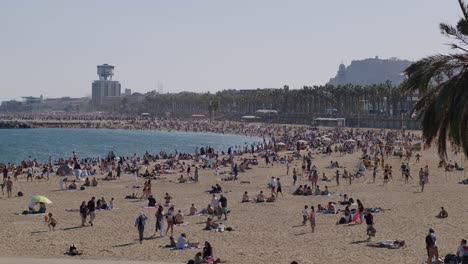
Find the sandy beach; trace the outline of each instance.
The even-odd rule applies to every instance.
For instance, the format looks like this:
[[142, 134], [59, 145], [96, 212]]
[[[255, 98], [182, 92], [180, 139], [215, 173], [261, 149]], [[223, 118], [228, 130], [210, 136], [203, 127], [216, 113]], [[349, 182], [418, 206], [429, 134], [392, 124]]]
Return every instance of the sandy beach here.
[[26, 264], [38, 264], [42, 263], [57, 264], [80, 264], [84, 263], [93, 264], [127, 264], [131, 263], [138, 264], [146, 264], [150, 263], [155, 264], [174, 264], [178, 262], [171, 263], [167, 262], [153, 262], [131, 261], [116, 261], [94, 260], [70, 259], [44, 259], [32, 258], [10, 257], [0, 257], [0, 263], [3, 264], [15, 263]]
[[[372, 172], [368, 171], [366, 178], [358, 178], [350, 184], [342, 178], [339, 186], [334, 182], [317, 182], [320, 187], [328, 186], [333, 195], [325, 196], [294, 196], [290, 194], [297, 188], [292, 185], [291, 171], [295, 166], [300, 172], [301, 162], [295, 162], [291, 165], [290, 174], [286, 177], [286, 165], [276, 164], [272, 167], [265, 167], [264, 159], [259, 159], [259, 165], [240, 174], [240, 181], [250, 181], [245, 185], [239, 181], [220, 182], [221, 175], [214, 175], [212, 170], [200, 170], [200, 183], [176, 184], [178, 174], [164, 175], [165, 179], [153, 181], [153, 194], [158, 202], [162, 202], [165, 193], [169, 191], [176, 209], [187, 215], [191, 204], [195, 204], [199, 210], [206, 207], [212, 196], [204, 191], [217, 183], [223, 187], [231, 213], [224, 225], [233, 227], [233, 232], [204, 231], [206, 216], [186, 216], [189, 226], [175, 226], [174, 235], [176, 239], [182, 233], [186, 234], [189, 241], [208, 242], [212, 244], [215, 256], [228, 263], [289, 263], [293, 260], [303, 263], [420, 263], [425, 257], [425, 236], [429, 228], [434, 228], [437, 234], [440, 255], [455, 251], [459, 241], [468, 235], [468, 207], [462, 203], [468, 192], [467, 185], [457, 184], [464, 177], [462, 172], [446, 172], [441, 168], [437, 168], [438, 158], [434, 148], [419, 152], [423, 155], [418, 165], [413, 157], [410, 163], [413, 178], [409, 184], [405, 184], [398, 169], [401, 163], [399, 157], [390, 157], [385, 161], [393, 167], [393, 179], [384, 187], [382, 171], [379, 167], [376, 183], [372, 183]], [[156, 210], [141, 208], [148, 202], [144, 200], [125, 200], [125, 196], [134, 192], [141, 194], [141, 189], [131, 189], [132, 185], [142, 185], [145, 179], [132, 180], [129, 175], [123, 175], [119, 181], [100, 181], [97, 187], [90, 187], [83, 191], [59, 191], [59, 176], [53, 176], [47, 181], [26, 182], [25, 177], [14, 183], [14, 194], [21, 190], [26, 196], [9, 198], [1, 195], [0, 204], [2, 211], [0, 217], [3, 227], [0, 231], [3, 241], [0, 245], [1, 257], [58, 258], [96, 260], [132, 260], [156, 262], [184, 263], [202, 249], [188, 250], [170, 250], [162, 247], [170, 242], [167, 236], [163, 238], [153, 237]], [[343, 200], [338, 194], [346, 194], [350, 197], [361, 200], [365, 207], [382, 207], [386, 212], [374, 214], [377, 233], [372, 241], [395, 239], [407, 241], [402, 249], [388, 249], [367, 247], [365, 224], [351, 226], [334, 224], [342, 215], [322, 214], [318, 213], [315, 233], [311, 233], [309, 224], [302, 226], [301, 211], [305, 205], [325, 205], [329, 202]], [[82, 201], [88, 201], [92, 196], [109, 198], [114, 197], [116, 210], [97, 212], [94, 226], [80, 227], [80, 218], [77, 212], [65, 212], [66, 208], [77, 209]], [[27, 208], [29, 197], [34, 194], [44, 195], [54, 202], [47, 207], [47, 211], [53, 213], [59, 224], [54, 231], [49, 231], [44, 221], [44, 215], [19, 216], [14, 214]], [[321, 154], [314, 155], [313, 164], [317, 166], [320, 176], [324, 172], [332, 180], [336, 170], [325, 168], [331, 160], [339, 161], [340, 165], [353, 170], [359, 161], [360, 153], [341, 156], [337, 152], [329, 156]], [[275, 203], [240, 203], [243, 192], [248, 191], [252, 198], [262, 190], [268, 195], [267, 183], [271, 176], [280, 177], [283, 185], [284, 198], [280, 195]], [[138, 236], [134, 223], [140, 209], [149, 217], [145, 232], [145, 241], [140, 245], [137, 240]], [[425, 165], [430, 165], [430, 181], [422, 194], [418, 182], [417, 170]], [[65, 257], [64, 253], [72, 242], [85, 254], [75, 257]], [[435, 218], [442, 205], [450, 213], [447, 219]], [[296, 185], [311, 183], [300, 175]], [[15, 263], [32, 263], [25, 259], [15, 259]], [[454, 160], [460, 160], [460, 156], [450, 156]], [[288, 154], [283, 151], [280, 156]]]

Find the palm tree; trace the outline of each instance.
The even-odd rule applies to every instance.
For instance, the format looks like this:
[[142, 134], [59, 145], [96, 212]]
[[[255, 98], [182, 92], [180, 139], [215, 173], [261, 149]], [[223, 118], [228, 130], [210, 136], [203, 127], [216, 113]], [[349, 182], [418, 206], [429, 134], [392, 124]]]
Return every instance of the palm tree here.
[[416, 104], [415, 109], [419, 114], [418, 116], [422, 121], [423, 135], [426, 145], [430, 145], [437, 138], [438, 153], [444, 161], [447, 157], [447, 140], [450, 140], [453, 144], [462, 148], [464, 154], [468, 156], [468, 7], [464, 0], [458, 0], [460, 6], [463, 14], [456, 26], [444, 24], [440, 24], [440, 29], [442, 34], [457, 41], [450, 46], [458, 53], [444, 55], [438, 54], [421, 59], [410, 66], [404, 71], [408, 78], [403, 84], [404, 91], [413, 92], [417, 91], [421, 92], [422, 96], [421, 100]]

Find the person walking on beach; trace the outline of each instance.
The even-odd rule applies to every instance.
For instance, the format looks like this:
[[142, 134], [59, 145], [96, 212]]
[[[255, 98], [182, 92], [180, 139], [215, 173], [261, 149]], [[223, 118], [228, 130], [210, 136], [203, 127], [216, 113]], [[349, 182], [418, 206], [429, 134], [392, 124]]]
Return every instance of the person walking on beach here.
[[309, 214], [308, 213], [308, 206], [306, 205], [303, 210], [302, 212], [303, 220], [302, 224], [305, 225], [308, 219]]
[[144, 227], [148, 218], [146, 216], [143, 212], [142, 210], [141, 212], [140, 210], [139, 215], [136, 219], [135, 224], [135, 226], [138, 230], [139, 236], [139, 240], [140, 244], [142, 244], [144, 237]]
[[358, 209], [359, 214], [359, 218], [360, 222], [358, 223], [362, 224], [363, 221], [364, 207], [362, 203], [359, 199], [357, 199]]
[[427, 251], [428, 259], [427, 263], [432, 263], [432, 259], [435, 258], [436, 260], [436, 264], [438, 264], [440, 263], [439, 259], [438, 248], [436, 244], [436, 238], [434, 230], [432, 229], [433, 228], [429, 229], [429, 232], [425, 239], [426, 247]]
[[89, 223], [92, 227], [93, 226], [93, 222], [95, 218], [95, 207], [96, 209], [95, 197], [91, 197], [93, 198], [89, 201], [88, 202], [87, 206], [88, 208], [88, 212], [90, 219]]
[[84, 227], [85, 225], [88, 213], [88, 209], [87, 205], [85, 201], [83, 201], [80, 207], [80, 214], [82, 222], [82, 225], [80, 226]]
[[462, 239], [458, 248], [457, 249], [456, 255], [455, 260], [456, 258], [456, 263], [467, 264], [468, 264], [468, 250], [467, 241], [464, 239]]
[[7, 181], [6, 180], [8, 176], [8, 169], [6, 165], [3, 167], [2, 174], [3, 172], [3, 181]]
[[33, 172], [34, 172], [32, 167], [30, 165], [27, 169], [27, 181], [28, 183], [30, 178], [31, 180], [32, 182], [33, 180]]
[[367, 240], [370, 240], [371, 238], [371, 237], [375, 236], [376, 231], [374, 227], [374, 218], [370, 211], [368, 210], [366, 210], [365, 219], [367, 226], [366, 232], [368, 236], [369, 236]]
[[277, 178], [277, 184], [276, 197], [278, 197], [278, 195], [280, 192], [283, 198], [282, 187], [282, 183], [280, 182], [280, 178]]
[[8, 198], [12, 197], [13, 182], [10, 177], [8, 177], [5, 184], [6, 186], [7, 192], [7, 196]]
[[316, 222], [315, 219], [316, 215], [315, 211], [314, 206], [311, 206], [311, 211], [309, 217], [309, 219], [311, 226], [312, 233], [314, 233], [315, 229]]
[[227, 209], [228, 211], [227, 204], [227, 198], [222, 195], [224, 194], [221, 194], [219, 199], [219, 203], [221, 204], [220, 210], [222, 210], [218, 215], [218, 219], [220, 219], [222, 215], [223, 213], [225, 217], [224, 220], [227, 220]]
[[163, 229], [164, 215], [164, 211], [163, 206], [160, 205], [155, 215], [156, 219], [155, 234], [159, 231], [161, 238], [163, 235]]
[[339, 185], [339, 170], [337, 170], [336, 173], [336, 183], [338, 187]]
[[421, 192], [425, 191], [424, 190], [425, 181], [423, 168], [420, 168], [419, 175], [419, 183], [421, 187]]
[[171, 206], [168, 211], [166, 215], [167, 227], [166, 232], [166, 236], [170, 228], [171, 231], [171, 236], [173, 235], [173, 231], [175, 219], [175, 216], [174, 207]]
[[194, 181], [197, 182], [199, 181], [199, 176], [198, 167], [195, 167], [194, 176]]
[[277, 182], [276, 181], [275, 177], [271, 177], [270, 184], [271, 189], [271, 193], [272, 195], [276, 193]]
[[297, 179], [297, 173], [296, 168], [293, 168], [293, 173], [292, 171], [293, 175], [293, 186], [295, 186]]

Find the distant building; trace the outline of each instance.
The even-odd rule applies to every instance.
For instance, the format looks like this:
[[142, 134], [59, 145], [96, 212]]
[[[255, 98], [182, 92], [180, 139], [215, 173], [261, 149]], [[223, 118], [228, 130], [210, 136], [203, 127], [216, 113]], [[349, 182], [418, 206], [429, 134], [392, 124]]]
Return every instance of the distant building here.
[[121, 98], [121, 84], [117, 81], [113, 81], [112, 77], [114, 74], [114, 66], [106, 64], [101, 65], [97, 66], [97, 73], [99, 77], [99, 80], [94, 81], [92, 85], [92, 101], [94, 105], [98, 105], [109, 104], [118, 102]]
[[123, 95], [126, 96], [131, 96], [132, 92], [131, 94], [131, 89], [126, 88], [124, 91]]
[[24, 101], [25, 104], [37, 104], [42, 102], [43, 98], [42, 94], [40, 97], [26, 96], [28, 97], [22, 97]]

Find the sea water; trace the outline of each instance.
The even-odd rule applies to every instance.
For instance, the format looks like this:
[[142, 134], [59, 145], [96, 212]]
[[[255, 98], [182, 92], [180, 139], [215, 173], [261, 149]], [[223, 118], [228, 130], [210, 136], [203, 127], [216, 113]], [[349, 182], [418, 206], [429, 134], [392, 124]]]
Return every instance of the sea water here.
[[45, 162], [50, 155], [54, 160], [60, 157], [69, 158], [74, 150], [79, 158], [90, 157], [104, 157], [112, 150], [116, 156], [130, 156], [134, 154], [141, 156], [147, 151], [151, 154], [159, 154], [160, 150], [169, 153], [194, 153], [196, 148], [210, 146], [220, 153], [226, 151], [229, 147], [244, 146], [253, 144], [262, 142], [262, 138], [236, 135], [229, 135], [208, 133], [174, 132], [139, 130], [101, 129], [77, 129], [46, 128], [42, 129], [0, 129], [0, 163], [13, 162], [17, 163], [23, 160], [36, 159], [41, 162]]

